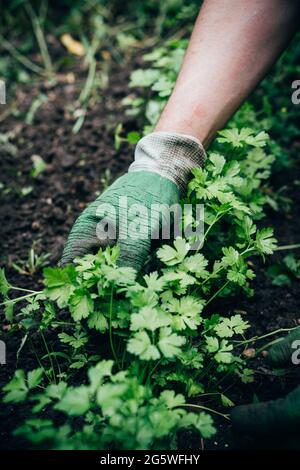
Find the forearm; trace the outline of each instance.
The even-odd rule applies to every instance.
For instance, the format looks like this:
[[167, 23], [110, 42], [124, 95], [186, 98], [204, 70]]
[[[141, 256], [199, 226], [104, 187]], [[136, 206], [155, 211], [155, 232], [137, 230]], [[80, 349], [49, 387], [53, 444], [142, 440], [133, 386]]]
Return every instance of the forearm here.
[[206, 147], [216, 133], [227, 121], [261, 80], [287, 44], [296, 30], [300, 8], [300, 2], [292, 0], [205, 0], [198, 17], [185, 58], [173, 92], [156, 127], [155, 131], [171, 131], [191, 135], [199, 139]]

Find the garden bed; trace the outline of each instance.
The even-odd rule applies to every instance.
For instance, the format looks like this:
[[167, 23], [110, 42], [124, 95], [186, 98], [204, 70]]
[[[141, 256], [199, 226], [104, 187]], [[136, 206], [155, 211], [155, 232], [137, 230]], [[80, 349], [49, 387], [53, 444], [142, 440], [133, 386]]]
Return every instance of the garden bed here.
[[[81, 131], [77, 134], [72, 133], [73, 122], [68, 112], [68, 105], [77, 94], [80, 83], [68, 83], [67, 76], [50, 89], [42, 82], [18, 88], [14, 106], [21, 114], [28, 110], [29, 104], [41, 93], [48, 94], [48, 100], [36, 111], [33, 124], [26, 124], [22, 118], [11, 115], [5, 119], [1, 126], [1, 134], [11, 134], [11, 139], [0, 148], [2, 199], [0, 218], [1, 264], [6, 270], [7, 277], [12, 284], [32, 289], [40, 289], [42, 275], [38, 264], [31, 274], [18, 272], [13, 264], [26, 271], [26, 259], [32, 246], [36, 255], [50, 254], [47, 260], [52, 266], [58, 262], [64, 241], [76, 217], [107, 183], [108, 179], [112, 181], [126, 170], [132, 159], [133, 147], [124, 142], [118, 152], [114, 146], [115, 125], [120, 122], [126, 131], [136, 130], [135, 119], [126, 117], [120, 100], [128, 95], [127, 83], [130, 71], [114, 64], [110, 69], [109, 87], [102, 93], [99, 102], [88, 112]], [[257, 277], [252, 282], [254, 297], [248, 299], [242, 295], [224, 300], [220, 299], [208, 308], [225, 315], [238, 313], [251, 323], [251, 328], [247, 333], [248, 337], [259, 336], [280, 328], [288, 328], [296, 325], [300, 317], [300, 283], [294, 279], [289, 286], [274, 286], [266, 273], [266, 265], [256, 258], [253, 262]], [[275, 186], [290, 185], [284, 195], [292, 200], [291, 210], [287, 213], [270, 211], [264, 225], [272, 225], [281, 246], [299, 242], [300, 222], [299, 216], [300, 206], [299, 184], [300, 178], [300, 164], [296, 162], [292, 168], [283, 170], [276, 178]], [[261, 359], [255, 359], [253, 366], [256, 372], [254, 384], [234, 384], [229, 394], [234, 403], [252, 402], [254, 395], [261, 400], [282, 396], [299, 382], [296, 376], [280, 379], [266, 367]], [[253, 445], [248, 440], [238, 441], [231, 433], [230, 425], [220, 419], [218, 423], [218, 434], [208, 441], [191, 440], [189, 435], [183, 434], [180, 439], [180, 448], [215, 448], [219, 449], [247, 447]], [[11, 433], [26, 415], [26, 408], [9, 405], [1, 406], [0, 449], [21, 448], [27, 445], [21, 438], [12, 438]], [[16, 353], [20, 344], [21, 334], [10, 332], [8, 323], [3, 323], [0, 337], [7, 343], [7, 366], [1, 366], [1, 387], [11, 378], [16, 366]], [[36, 358], [28, 341], [20, 353], [18, 368], [31, 369], [37, 367]], [[45, 168], [37, 177], [32, 176], [32, 155], [40, 155], [46, 164]], [[287, 252], [279, 252], [267, 261], [268, 265], [285, 256]], [[36, 344], [36, 354], [44, 354], [43, 346]], [[299, 142], [290, 142], [295, 149]]]

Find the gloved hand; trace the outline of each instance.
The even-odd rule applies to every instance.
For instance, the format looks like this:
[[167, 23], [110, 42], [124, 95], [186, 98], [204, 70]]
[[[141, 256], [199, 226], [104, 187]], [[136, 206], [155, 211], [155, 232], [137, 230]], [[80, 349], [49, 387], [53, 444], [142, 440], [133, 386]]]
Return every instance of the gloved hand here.
[[[185, 193], [190, 176], [192, 168], [201, 166], [205, 159], [205, 152], [199, 141], [193, 137], [180, 134], [165, 132], [155, 132], [142, 138], [136, 146], [134, 162], [130, 165], [128, 173], [119, 178], [92, 203], [86, 208], [76, 221], [71, 231], [65, 246], [61, 262], [63, 266], [75, 258], [118, 241], [120, 245], [120, 253], [119, 264], [125, 266], [131, 266], [139, 271], [145, 262], [150, 252], [151, 246], [151, 240], [159, 227], [160, 219], [153, 209], [153, 204], [165, 204], [169, 206], [179, 202], [181, 195]], [[143, 217], [134, 210], [137, 203], [143, 205], [143, 212], [147, 211], [148, 217]], [[138, 214], [141, 234], [138, 236], [135, 223]]]
[[[300, 437], [300, 385], [296, 389], [283, 398], [268, 402], [250, 405], [245, 405], [234, 408], [231, 414], [231, 418], [234, 429], [240, 433], [252, 436], [272, 437], [278, 435], [283, 439], [286, 435]], [[268, 363], [273, 367], [281, 368], [291, 366], [296, 367], [300, 357], [300, 326], [294, 330], [285, 338], [271, 347], [266, 356]]]

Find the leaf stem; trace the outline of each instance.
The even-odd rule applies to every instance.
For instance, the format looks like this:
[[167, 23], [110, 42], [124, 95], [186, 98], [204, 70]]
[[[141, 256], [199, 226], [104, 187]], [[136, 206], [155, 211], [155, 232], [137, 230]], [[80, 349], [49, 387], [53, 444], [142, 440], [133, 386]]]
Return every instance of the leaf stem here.
[[245, 344], [256, 342], [263, 339], [267, 338], [276, 334], [288, 332], [292, 331], [298, 328], [298, 326], [291, 328], [284, 328], [278, 329], [264, 335], [260, 336], [255, 336], [244, 341], [232, 340], [233, 341], [237, 343], [234, 347], [237, 347], [242, 345]]
[[278, 246], [274, 248], [273, 247], [273, 251], [278, 251], [291, 250], [298, 249], [300, 248], [300, 244], [292, 244], [290, 245], [286, 245]]
[[160, 360], [158, 360], [154, 366], [149, 372], [147, 380], [147, 383], [149, 383], [152, 376], [155, 371], [160, 364], [162, 360], [161, 358]]
[[10, 286], [10, 289], [19, 291], [31, 293], [35, 293], [38, 294], [42, 292], [43, 291], [36, 291], [28, 289], [12, 286]]
[[114, 359], [120, 371], [121, 369], [117, 355], [115, 351], [113, 340], [112, 325], [113, 304], [114, 287], [112, 285], [110, 295], [109, 318], [109, 336], [110, 344], [113, 356], [114, 356]]
[[25, 67], [35, 73], [39, 75], [43, 75], [44, 72], [43, 68], [37, 65], [31, 61], [17, 50], [14, 46], [1, 35], [0, 34], [0, 39], [2, 47], [8, 51], [11, 55], [11, 56]]
[[38, 44], [44, 65], [46, 73], [50, 75], [53, 73], [53, 67], [43, 29], [42, 30], [40, 19], [36, 14], [30, 2], [24, 5], [26, 11], [31, 21], [33, 30]]
[[52, 377], [55, 384], [56, 384], [56, 377], [55, 373], [54, 364], [52, 360], [52, 359], [47, 343], [42, 331], [40, 329], [40, 333], [47, 352], [47, 354], [51, 367]]
[[278, 339], [275, 339], [269, 342], [255, 351], [255, 356], [257, 356], [263, 351], [266, 349], [267, 349], [271, 346], [281, 341], [281, 338], [276, 338]]
[[201, 247], [202, 248], [203, 245], [209, 233], [212, 228], [223, 216], [229, 212], [230, 212], [231, 208], [228, 210], [216, 215], [214, 220], [213, 221], [209, 226], [205, 233], [204, 234], [203, 238], [203, 242], [200, 248], [197, 250], [198, 252]]
[[205, 410], [218, 415], [222, 417], [227, 420], [229, 420], [230, 419], [228, 414], [224, 414], [208, 407], [202, 405], [190, 404], [187, 403], [187, 404], [180, 405], [179, 407], [189, 407], [197, 409]]
[[38, 292], [33, 292], [29, 294], [19, 297], [15, 299], [9, 299], [1, 303], [0, 306], [10, 304], [8, 303], [13, 303], [13, 304], [30, 297], [37, 294], [37, 293], [41, 293], [42, 291]]
[[221, 293], [223, 289], [225, 289], [227, 285], [228, 285], [230, 281], [228, 280], [215, 292], [216, 293], [212, 295], [208, 300], [205, 305], [206, 306], [215, 298]]

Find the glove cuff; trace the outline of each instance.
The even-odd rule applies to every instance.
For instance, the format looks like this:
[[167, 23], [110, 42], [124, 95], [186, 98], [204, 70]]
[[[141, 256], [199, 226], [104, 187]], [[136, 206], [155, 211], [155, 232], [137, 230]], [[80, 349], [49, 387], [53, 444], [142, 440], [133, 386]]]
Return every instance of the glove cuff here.
[[135, 150], [135, 159], [129, 168], [128, 172], [139, 171], [147, 171], [157, 173], [175, 183], [183, 194], [185, 191], [191, 175], [191, 170], [195, 167], [202, 167], [206, 158], [206, 154], [202, 145], [199, 140], [189, 135], [167, 132], [154, 132], [142, 138], [138, 143]]

